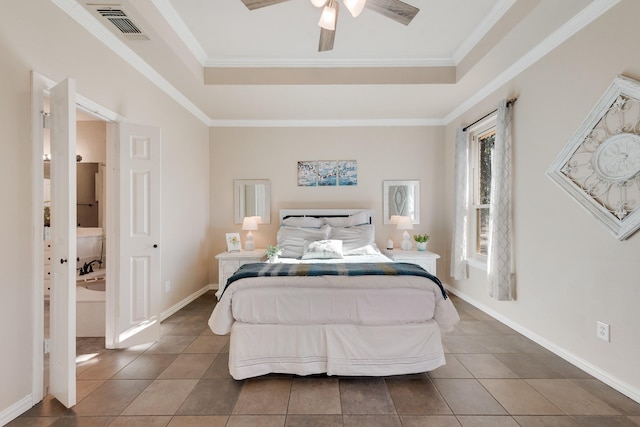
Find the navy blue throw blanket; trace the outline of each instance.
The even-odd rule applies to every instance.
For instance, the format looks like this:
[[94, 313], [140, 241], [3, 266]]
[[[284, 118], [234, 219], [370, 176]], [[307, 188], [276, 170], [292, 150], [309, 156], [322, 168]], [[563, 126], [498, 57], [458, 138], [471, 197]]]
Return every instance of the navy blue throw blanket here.
[[409, 263], [395, 263], [274, 263], [251, 263], [242, 265], [228, 280], [224, 291], [234, 282], [242, 278], [276, 276], [325, 276], [329, 275], [354, 276], [377, 275], [411, 275], [425, 277], [437, 284], [441, 290], [444, 299], [447, 299], [447, 293], [439, 279], [418, 265]]

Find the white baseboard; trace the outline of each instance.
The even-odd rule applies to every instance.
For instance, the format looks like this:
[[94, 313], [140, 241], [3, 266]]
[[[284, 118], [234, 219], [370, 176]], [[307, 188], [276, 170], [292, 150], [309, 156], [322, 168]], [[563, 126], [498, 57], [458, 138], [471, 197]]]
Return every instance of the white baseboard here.
[[[31, 395], [28, 395], [4, 410], [0, 411], [0, 426], [4, 426], [34, 406]], [[184, 307], [202, 295], [210, 290], [216, 290], [218, 286], [210, 283], [165, 311], [161, 315], [161, 320], [164, 320]]]
[[173, 306], [166, 310], [161, 313], [161, 322], [177, 312], [202, 295], [210, 290], [217, 290], [217, 285], [209, 284], [187, 297], [182, 300]]
[[457, 289], [445, 284], [447, 291], [455, 295], [461, 299], [469, 303], [509, 327], [528, 338], [577, 367], [588, 373], [636, 402], [640, 403], [640, 389], [633, 386], [590, 363], [535, 333], [470, 297]]
[[9, 407], [1, 411], [0, 412], [0, 426], [4, 426], [34, 406], [34, 403], [31, 395], [27, 395]]

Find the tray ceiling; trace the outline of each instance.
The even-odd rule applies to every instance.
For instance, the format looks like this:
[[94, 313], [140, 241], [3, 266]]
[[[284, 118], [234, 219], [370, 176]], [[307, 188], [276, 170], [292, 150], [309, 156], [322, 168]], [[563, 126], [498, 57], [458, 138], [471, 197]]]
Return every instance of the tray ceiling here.
[[[74, 9], [77, 0], [53, 0], [80, 23], [202, 120], [213, 126], [443, 125], [475, 104], [614, 5], [618, 0], [433, 0], [404, 0], [420, 10], [413, 22], [405, 26], [366, 9], [355, 19], [345, 9], [339, 14], [334, 50], [326, 52], [317, 52], [320, 29], [317, 24], [320, 11], [307, 0], [292, 0], [250, 11], [240, 0], [130, 0], [102, 2], [101, 6], [120, 7], [149, 40], [129, 40], [95, 11], [95, 2], [82, 1], [83, 12]], [[117, 36], [117, 41], [101, 35], [104, 29]]]

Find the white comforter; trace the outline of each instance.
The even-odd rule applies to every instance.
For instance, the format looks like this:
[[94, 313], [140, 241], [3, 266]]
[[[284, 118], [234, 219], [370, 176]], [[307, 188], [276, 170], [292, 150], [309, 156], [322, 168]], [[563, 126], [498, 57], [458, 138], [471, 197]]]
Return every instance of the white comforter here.
[[[209, 326], [215, 334], [228, 334], [235, 321], [250, 324], [306, 325], [330, 324], [348, 324], [372, 326], [412, 324], [423, 323], [432, 319], [445, 331], [450, 330], [460, 319], [450, 299], [444, 299], [440, 289], [431, 279], [415, 276], [290, 276], [284, 277], [262, 277], [241, 279], [232, 284], [222, 295], [209, 320]], [[348, 257], [351, 262], [365, 262], [378, 261], [384, 258], [368, 256]]]

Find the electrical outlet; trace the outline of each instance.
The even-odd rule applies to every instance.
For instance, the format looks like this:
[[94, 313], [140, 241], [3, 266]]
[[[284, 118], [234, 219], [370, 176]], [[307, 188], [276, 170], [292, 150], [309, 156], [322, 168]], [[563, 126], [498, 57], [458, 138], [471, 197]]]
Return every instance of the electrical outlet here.
[[597, 323], [597, 327], [596, 336], [601, 339], [607, 342], [611, 341], [610, 340], [610, 327], [608, 324], [598, 321]]
[[166, 281], [165, 284], [165, 292], [169, 292], [171, 289], [171, 283], [170, 281]]

